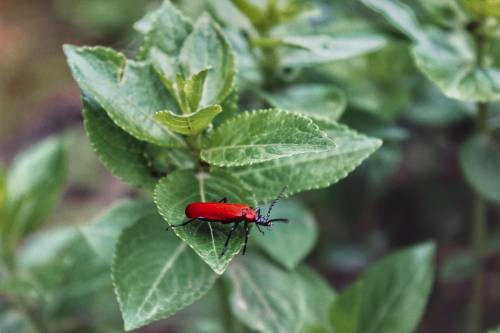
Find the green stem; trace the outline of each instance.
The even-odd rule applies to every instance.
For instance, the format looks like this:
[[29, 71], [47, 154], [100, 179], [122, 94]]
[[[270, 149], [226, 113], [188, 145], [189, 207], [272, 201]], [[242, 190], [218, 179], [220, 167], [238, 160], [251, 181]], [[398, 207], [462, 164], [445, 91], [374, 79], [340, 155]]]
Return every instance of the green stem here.
[[472, 333], [480, 333], [482, 326], [482, 306], [483, 284], [484, 277], [483, 262], [485, 251], [484, 245], [486, 233], [486, 222], [487, 204], [483, 197], [479, 193], [474, 193], [474, 207], [473, 224], [472, 243], [475, 260], [477, 264], [477, 268], [474, 277], [472, 295], [469, 306], [469, 326], [467, 332]]
[[[482, 302], [484, 275], [483, 263], [485, 252], [485, 246], [487, 227], [487, 203], [483, 197], [474, 190], [473, 205], [472, 246], [477, 268], [474, 277], [472, 294], [469, 305], [469, 313], [467, 333], [480, 333], [482, 328]], [[476, 45], [476, 59], [477, 67], [484, 67], [486, 64], [488, 41], [479, 28], [474, 33]], [[476, 134], [488, 134], [488, 129], [487, 119], [488, 115], [488, 104], [484, 102], [477, 103], [476, 126]]]
[[229, 293], [227, 287], [222, 278], [219, 278], [216, 283], [216, 289], [219, 297], [219, 301], [221, 314], [221, 322], [223, 323], [224, 331], [227, 333], [243, 333], [244, 329], [240, 322], [233, 316], [230, 306], [229, 301]]

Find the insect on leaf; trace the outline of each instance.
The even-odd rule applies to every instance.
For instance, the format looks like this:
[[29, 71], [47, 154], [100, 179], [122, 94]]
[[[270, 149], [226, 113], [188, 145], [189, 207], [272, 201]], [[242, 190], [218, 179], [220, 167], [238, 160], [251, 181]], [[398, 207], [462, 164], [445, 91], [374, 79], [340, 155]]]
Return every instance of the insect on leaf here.
[[[154, 199], [160, 213], [167, 222], [172, 225], [177, 225], [186, 220], [185, 209], [188, 204], [194, 202], [216, 202], [225, 197], [231, 202], [247, 204], [255, 208], [255, 200], [252, 192], [236, 178], [225, 172], [199, 173], [189, 170], [184, 171], [177, 171], [160, 180], [155, 190]], [[243, 230], [241, 226], [234, 232], [224, 256], [220, 257], [231, 225], [224, 225], [220, 223], [209, 223], [201, 221], [195, 221], [185, 226], [173, 228], [173, 232], [187, 243], [216, 273], [220, 274], [224, 272], [232, 258], [239, 252], [243, 245]]]

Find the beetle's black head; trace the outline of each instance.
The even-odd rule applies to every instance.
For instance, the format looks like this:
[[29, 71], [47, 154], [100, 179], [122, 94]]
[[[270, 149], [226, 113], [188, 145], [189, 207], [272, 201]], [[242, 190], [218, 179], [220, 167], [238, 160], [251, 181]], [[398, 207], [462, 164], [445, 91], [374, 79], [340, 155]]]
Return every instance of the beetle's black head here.
[[283, 194], [287, 188], [287, 186], [285, 186], [281, 191], [278, 196], [274, 199], [270, 205], [266, 214], [266, 215], [261, 214], [260, 209], [261, 208], [257, 208], [256, 212], [257, 214], [257, 218], [255, 222], [258, 225], [264, 226], [271, 227], [273, 222], [283, 222], [287, 223], [289, 219], [282, 218], [270, 219], [270, 215], [272, 210], [274, 206], [281, 198]]

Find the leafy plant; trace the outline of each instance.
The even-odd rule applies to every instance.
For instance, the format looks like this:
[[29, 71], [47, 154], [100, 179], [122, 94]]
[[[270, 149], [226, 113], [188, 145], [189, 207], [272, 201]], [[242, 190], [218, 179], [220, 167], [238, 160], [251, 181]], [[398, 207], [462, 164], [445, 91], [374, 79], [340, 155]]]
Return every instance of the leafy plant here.
[[[473, 205], [474, 209], [472, 225], [473, 234], [472, 245], [478, 268], [475, 273], [474, 292], [470, 307], [469, 332], [479, 332], [482, 328], [482, 318], [481, 302], [483, 284], [482, 265], [486, 251], [485, 243], [488, 202], [498, 202], [498, 185], [496, 181], [500, 175], [498, 144], [491, 115], [492, 103], [500, 99], [500, 72], [498, 51], [491, 47], [497, 43], [500, 37], [497, 18], [500, 5], [487, 1], [464, 0], [457, 3], [452, 1], [440, 2], [425, 1], [424, 7], [432, 16], [431, 26], [424, 26], [417, 18], [412, 8], [396, 0], [381, 1], [363, 0], [365, 4], [381, 14], [409, 39], [412, 56], [418, 69], [448, 97], [458, 99], [464, 103], [471, 102], [475, 103], [474, 115], [476, 124], [475, 132], [465, 141], [460, 149], [460, 164], [465, 178], [474, 193]], [[445, 13], [452, 17], [444, 17]]]
[[[351, 31], [323, 22], [313, 25], [308, 18], [315, 5], [292, 0], [280, 1], [207, 1], [208, 11], [193, 20], [167, 1], [134, 25], [142, 41], [132, 57], [106, 47], [63, 46], [72, 74], [81, 89], [85, 132], [102, 164], [117, 177], [135, 188], [142, 198], [120, 202], [90, 224], [49, 229], [25, 240], [51, 209], [63, 178], [40, 176], [41, 180], [52, 179], [53, 183], [41, 183], [22, 174], [33, 166], [20, 166], [15, 184], [29, 184], [25, 192], [9, 193], [10, 175], [0, 182], [0, 212], [6, 228], [20, 231], [2, 233], [8, 277], [0, 285], [15, 305], [4, 313], [28, 331], [67, 330], [114, 331], [118, 308], [126, 330], [132, 330], [174, 315], [179, 311], [211, 310], [199, 318], [199, 322], [211, 322], [216, 332], [414, 332], [422, 315], [434, 280], [434, 244], [427, 243], [394, 253], [374, 264], [355, 283], [339, 293], [303, 262], [317, 242], [318, 228], [314, 215], [297, 198], [278, 203], [273, 213], [292, 222], [274, 227], [264, 236], [252, 230], [249, 253], [238, 257], [245, 239], [241, 227], [236, 230], [222, 258], [220, 254], [231, 228], [225, 224], [199, 222], [165, 232], [165, 226], [182, 224], [188, 203], [200, 201], [217, 201], [226, 196], [232, 202], [264, 207], [286, 186], [285, 196], [328, 187], [346, 177], [381, 146], [382, 141], [338, 122], [349, 102], [366, 113], [355, 112], [353, 117], [375, 116], [384, 120], [368, 121], [366, 131], [394, 143], [405, 134], [398, 128], [387, 124], [410, 98], [405, 92], [394, 101], [368, 86], [356, 93], [357, 84], [366, 78], [347, 80], [341, 66], [361, 70], [398, 48], [387, 51], [388, 36], [369, 25], [361, 25]], [[395, 25], [418, 43], [424, 34], [407, 8], [386, 0], [380, 11], [396, 11]], [[67, 329], [64, 318], [74, 318], [78, 312], [96, 316], [92, 322], [79, 322]], [[29, 155], [37, 158], [37, 171], [62, 169], [62, 161], [39, 162], [36, 152]], [[20, 215], [24, 193], [38, 193], [43, 188], [41, 202], [32, 201]], [[394, 146], [388, 146], [381, 162], [397, 160]], [[92, 306], [99, 294], [107, 300], [104, 312]], [[397, 85], [381, 73], [371, 73], [374, 81]], [[335, 77], [321, 80], [309, 74], [325, 71]], [[187, 320], [177, 325], [191, 332], [196, 331]], [[488, 184], [478, 181], [477, 187], [489, 192]], [[496, 96], [493, 88], [480, 98]], [[437, 85], [449, 86], [448, 77]], [[408, 70], [406, 62], [402, 63], [401, 72]]]

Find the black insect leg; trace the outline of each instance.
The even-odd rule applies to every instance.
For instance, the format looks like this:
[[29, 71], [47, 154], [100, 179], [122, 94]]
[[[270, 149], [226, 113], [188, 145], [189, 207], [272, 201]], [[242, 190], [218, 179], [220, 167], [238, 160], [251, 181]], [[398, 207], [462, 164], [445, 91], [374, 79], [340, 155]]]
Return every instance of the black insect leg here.
[[257, 226], [258, 231], [264, 235], [264, 233], [261, 229], [259, 225], [260, 224], [255, 223], [256, 228]]
[[223, 197], [219, 202], [223, 203], [227, 203], [228, 201], [227, 197]]
[[197, 220], [205, 220], [201, 217], [196, 217], [198, 218], [193, 218], [189, 220], [182, 223], [183, 224], [175, 225], [169, 224], [169, 226], [167, 227], [167, 231], [170, 227], [172, 228], [181, 227], [186, 225]]
[[244, 226], [244, 243], [243, 250], [242, 254], [245, 255], [248, 241], [249, 229], [249, 223], [245, 221]]
[[222, 257], [227, 249], [231, 236], [232, 238], [232, 233], [235, 231], [238, 226], [240, 222], [234, 222], [234, 223], [231, 229], [230, 230], [225, 242], [223, 249], [219, 257]]
[[267, 221], [270, 222], [279, 222], [288, 223], [289, 221], [288, 219], [284, 218], [277, 218], [275, 219], [271, 219]]

